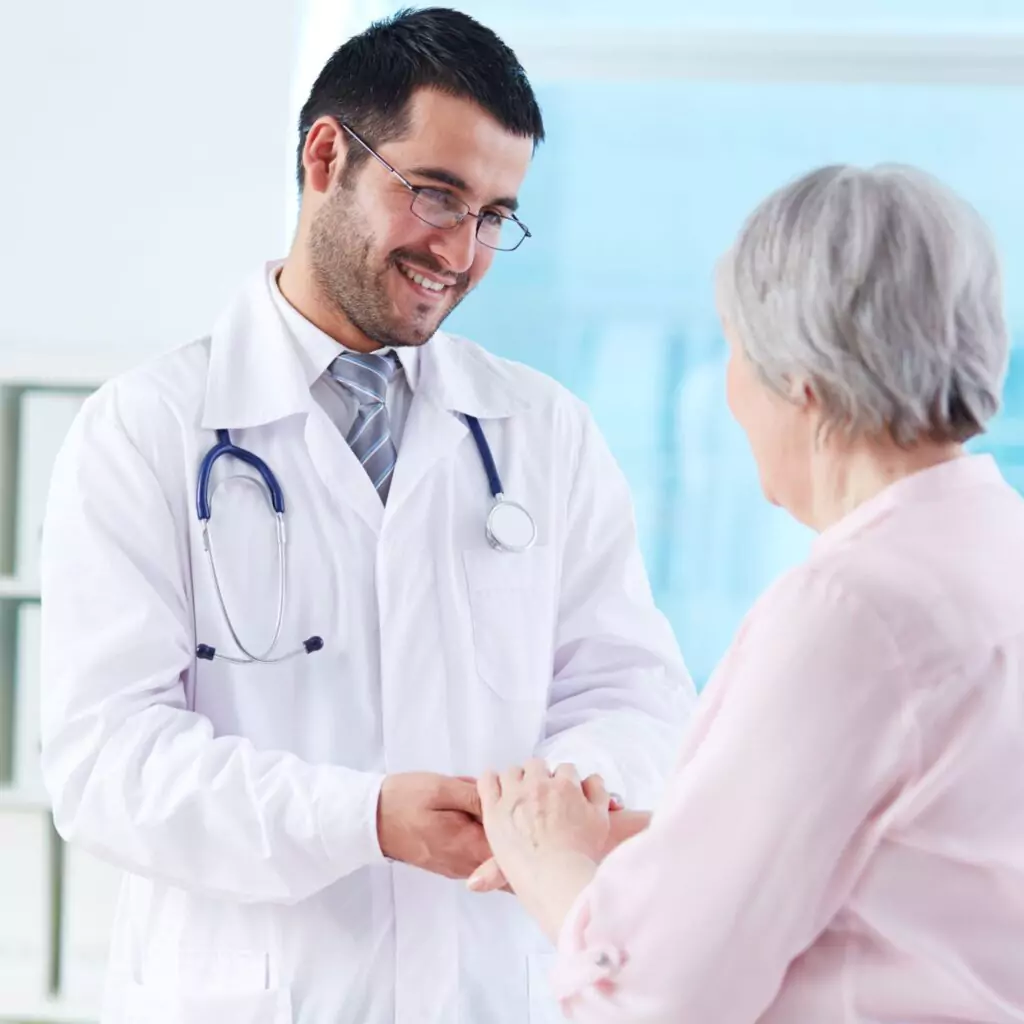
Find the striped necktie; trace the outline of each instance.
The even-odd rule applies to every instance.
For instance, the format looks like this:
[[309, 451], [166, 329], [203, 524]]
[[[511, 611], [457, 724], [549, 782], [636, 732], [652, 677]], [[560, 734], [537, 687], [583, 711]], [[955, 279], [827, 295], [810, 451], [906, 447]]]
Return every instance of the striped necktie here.
[[328, 370], [329, 375], [350, 391], [359, 400], [359, 411], [347, 437], [347, 441], [356, 457], [366, 471], [382, 502], [386, 503], [397, 456], [396, 448], [391, 435], [390, 424], [386, 403], [388, 385], [399, 368], [398, 360], [392, 351], [385, 354], [344, 352], [333, 361]]

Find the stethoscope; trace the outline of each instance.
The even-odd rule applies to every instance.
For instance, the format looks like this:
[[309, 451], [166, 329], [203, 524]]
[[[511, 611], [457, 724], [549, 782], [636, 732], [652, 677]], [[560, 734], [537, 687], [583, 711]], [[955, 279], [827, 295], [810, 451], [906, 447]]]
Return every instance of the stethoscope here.
[[[228, 429], [218, 429], [216, 443], [203, 458], [198, 473], [196, 500], [197, 515], [202, 527], [203, 546], [207, 556], [218, 604], [232, 639], [243, 657], [227, 656], [208, 644], [197, 644], [196, 657], [208, 661], [219, 659], [235, 664], [276, 664], [303, 654], [310, 654], [323, 649], [324, 641], [319, 635], [310, 636], [299, 646], [284, 653], [274, 655], [280, 637], [287, 598], [285, 503], [283, 490], [267, 463], [251, 452], [232, 443]], [[214, 464], [225, 455], [244, 462], [255, 470], [260, 480], [247, 476], [236, 478], [259, 488], [261, 481], [276, 520], [278, 571], [278, 590], [276, 623], [272, 640], [265, 650], [259, 653], [249, 650], [241, 640], [233, 625], [219, 580], [210, 533], [212, 506], [209, 485]], [[465, 420], [473, 437], [486, 473], [493, 503], [485, 522], [485, 535], [490, 546], [500, 552], [520, 554], [534, 546], [537, 536], [536, 525], [529, 511], [522, 505], [505, 497], [501, 480], [491, 450], [477, 418], [466, 415]]]

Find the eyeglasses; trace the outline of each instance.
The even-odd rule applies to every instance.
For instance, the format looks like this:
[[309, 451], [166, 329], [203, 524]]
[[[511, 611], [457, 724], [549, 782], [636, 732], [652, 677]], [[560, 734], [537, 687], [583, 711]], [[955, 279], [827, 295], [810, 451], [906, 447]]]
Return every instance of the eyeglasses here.
[[413, 185], [397, 170], [345, 124], [340, 124], [343, 129], [402, 184], [412, 195], [411, 212], [423, 222], [440, 229], [455, 229], [468, 217], [476, 218], [476, 238], [483, 246], [500, 251], [512, 251], [518, 248], [527, 237], [531, 237], [531, 231], [514, 215], [504, 215], [493, 209], [484, 209], [474, 214], [468, 205], [451, 193], [435, 188]]

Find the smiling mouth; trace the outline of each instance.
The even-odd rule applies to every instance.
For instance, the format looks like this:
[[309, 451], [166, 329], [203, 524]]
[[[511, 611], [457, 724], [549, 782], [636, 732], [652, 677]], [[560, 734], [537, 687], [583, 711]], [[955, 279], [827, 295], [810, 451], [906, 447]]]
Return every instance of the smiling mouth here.
[[402, 263], [398, 263], [397, 267], [404, 276], [418, 286], [429, 292], [439, 294], [452, 287], [452, 284], [437, 279]]

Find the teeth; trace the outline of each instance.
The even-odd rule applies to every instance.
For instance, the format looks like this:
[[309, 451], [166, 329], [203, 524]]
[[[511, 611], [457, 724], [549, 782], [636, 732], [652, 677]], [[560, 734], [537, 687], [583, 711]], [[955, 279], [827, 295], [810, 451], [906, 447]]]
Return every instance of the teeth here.
[[399, 269], [411, 280], [421, 286], [431, 291], [440, 292], [446, 287], [443, 283], [432, 281], [413, 271], [403, 266]]

